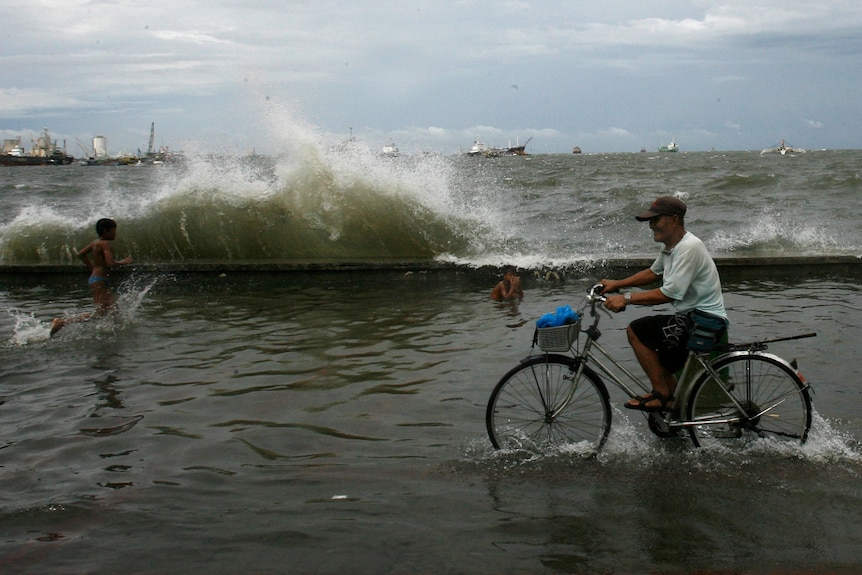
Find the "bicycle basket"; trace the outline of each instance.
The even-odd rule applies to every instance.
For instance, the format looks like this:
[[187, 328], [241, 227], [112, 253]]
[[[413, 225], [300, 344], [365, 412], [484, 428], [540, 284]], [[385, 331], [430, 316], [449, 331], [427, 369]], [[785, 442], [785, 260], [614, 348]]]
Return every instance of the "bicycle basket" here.
[[727, 329], [727, 324], [724, 318], [696, 309], [690, 314], [691, 324], [689, 333], [688, 346], [689, 349], [696, 352], [708, 352], [712, 351]]
[[567, 352], [578, 338], [580, 330], [580, 319], [574, 323], [566, 324], [561, 326], [542, 328], [537, 328], [537, 339], [539, 347], [542, 351], [549, 352]]

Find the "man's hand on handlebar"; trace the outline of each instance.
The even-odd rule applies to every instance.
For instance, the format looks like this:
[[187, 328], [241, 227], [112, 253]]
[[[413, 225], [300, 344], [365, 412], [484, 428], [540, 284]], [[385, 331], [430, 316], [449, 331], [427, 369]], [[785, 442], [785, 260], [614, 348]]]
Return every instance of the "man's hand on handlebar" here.
[[[603, 306], [607, 309], [617, 313], [626, 309], [626, 303], [623, 295], [612, 293], [618, 291], [620, 282], [615, 280], [604, 279], [594, 286], [594, 292], [603, 296]], [[605, 295], [607, 294], [614, 294], [612, 295]]]
[[596, 285], [602, 286], [598, 294], [603, 295], [619, 291], [619, 281], [607, 279], [603, 279]]
[[620, 312], [625, 310], [627, 305], [625, 301], [624, 296], [620, 294], [607, 295], [603, 305], [607, 309], [614, 312]]

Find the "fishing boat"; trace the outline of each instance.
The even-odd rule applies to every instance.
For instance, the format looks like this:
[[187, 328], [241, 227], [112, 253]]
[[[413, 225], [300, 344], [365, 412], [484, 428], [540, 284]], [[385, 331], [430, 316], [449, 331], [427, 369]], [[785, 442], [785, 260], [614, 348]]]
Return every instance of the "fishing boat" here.
[[56, 145], [56, 141], [52, 141], [46, 128], [36, 141], [29, 154], [26, 152], [21, 143], [21, 137], [4, 140], [3, 152], [0, 156], [0, 165], [5, 166], [63, 165], [68, 165], [74, 161], [74, 157], [68, 155]]
[[782, 155], [785, 155], [789, 153], [806, 153], [806, 150], [786, 145], [784, 140], [782, 139], [778, 145], [770, 148], [765, 149], [761, 151], [761, 155], [769, 153], [778, 153]]
[[669, 144], [665, 146], [660, 146], [658, 149], [659, 152], [678, 152], [679, 148], [673, 139]]

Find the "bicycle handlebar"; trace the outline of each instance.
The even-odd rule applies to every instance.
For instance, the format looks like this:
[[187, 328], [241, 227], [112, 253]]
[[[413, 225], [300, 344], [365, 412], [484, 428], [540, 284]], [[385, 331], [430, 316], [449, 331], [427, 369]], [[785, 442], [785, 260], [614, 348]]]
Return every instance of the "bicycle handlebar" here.
[[600, 293], [604, 288], [604, 284], [597, 283], [587, 290], [587, 303], [590, 307], [591, 316], [596, 316], [596, 304], [605, 302], [607, 298]]
[[599, 283], [592, 286], [588, 291], [588, 299], [592, 305], [598, 302], [604, 302], [607, 298], [599, 293], [605, 286]]

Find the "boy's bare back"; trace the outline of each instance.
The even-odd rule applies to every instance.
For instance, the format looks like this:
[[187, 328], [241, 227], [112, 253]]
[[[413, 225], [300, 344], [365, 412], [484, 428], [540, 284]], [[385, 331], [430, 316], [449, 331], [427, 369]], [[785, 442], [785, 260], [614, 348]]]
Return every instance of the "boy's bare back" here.
[[91, 249], [93, 257], [93, 265], [90, 272], [94, 275], [106, 276], [109, 268], [115, 264], [110, 241], [105, 239], [100, 238], [93, 241], [91, 245]]

